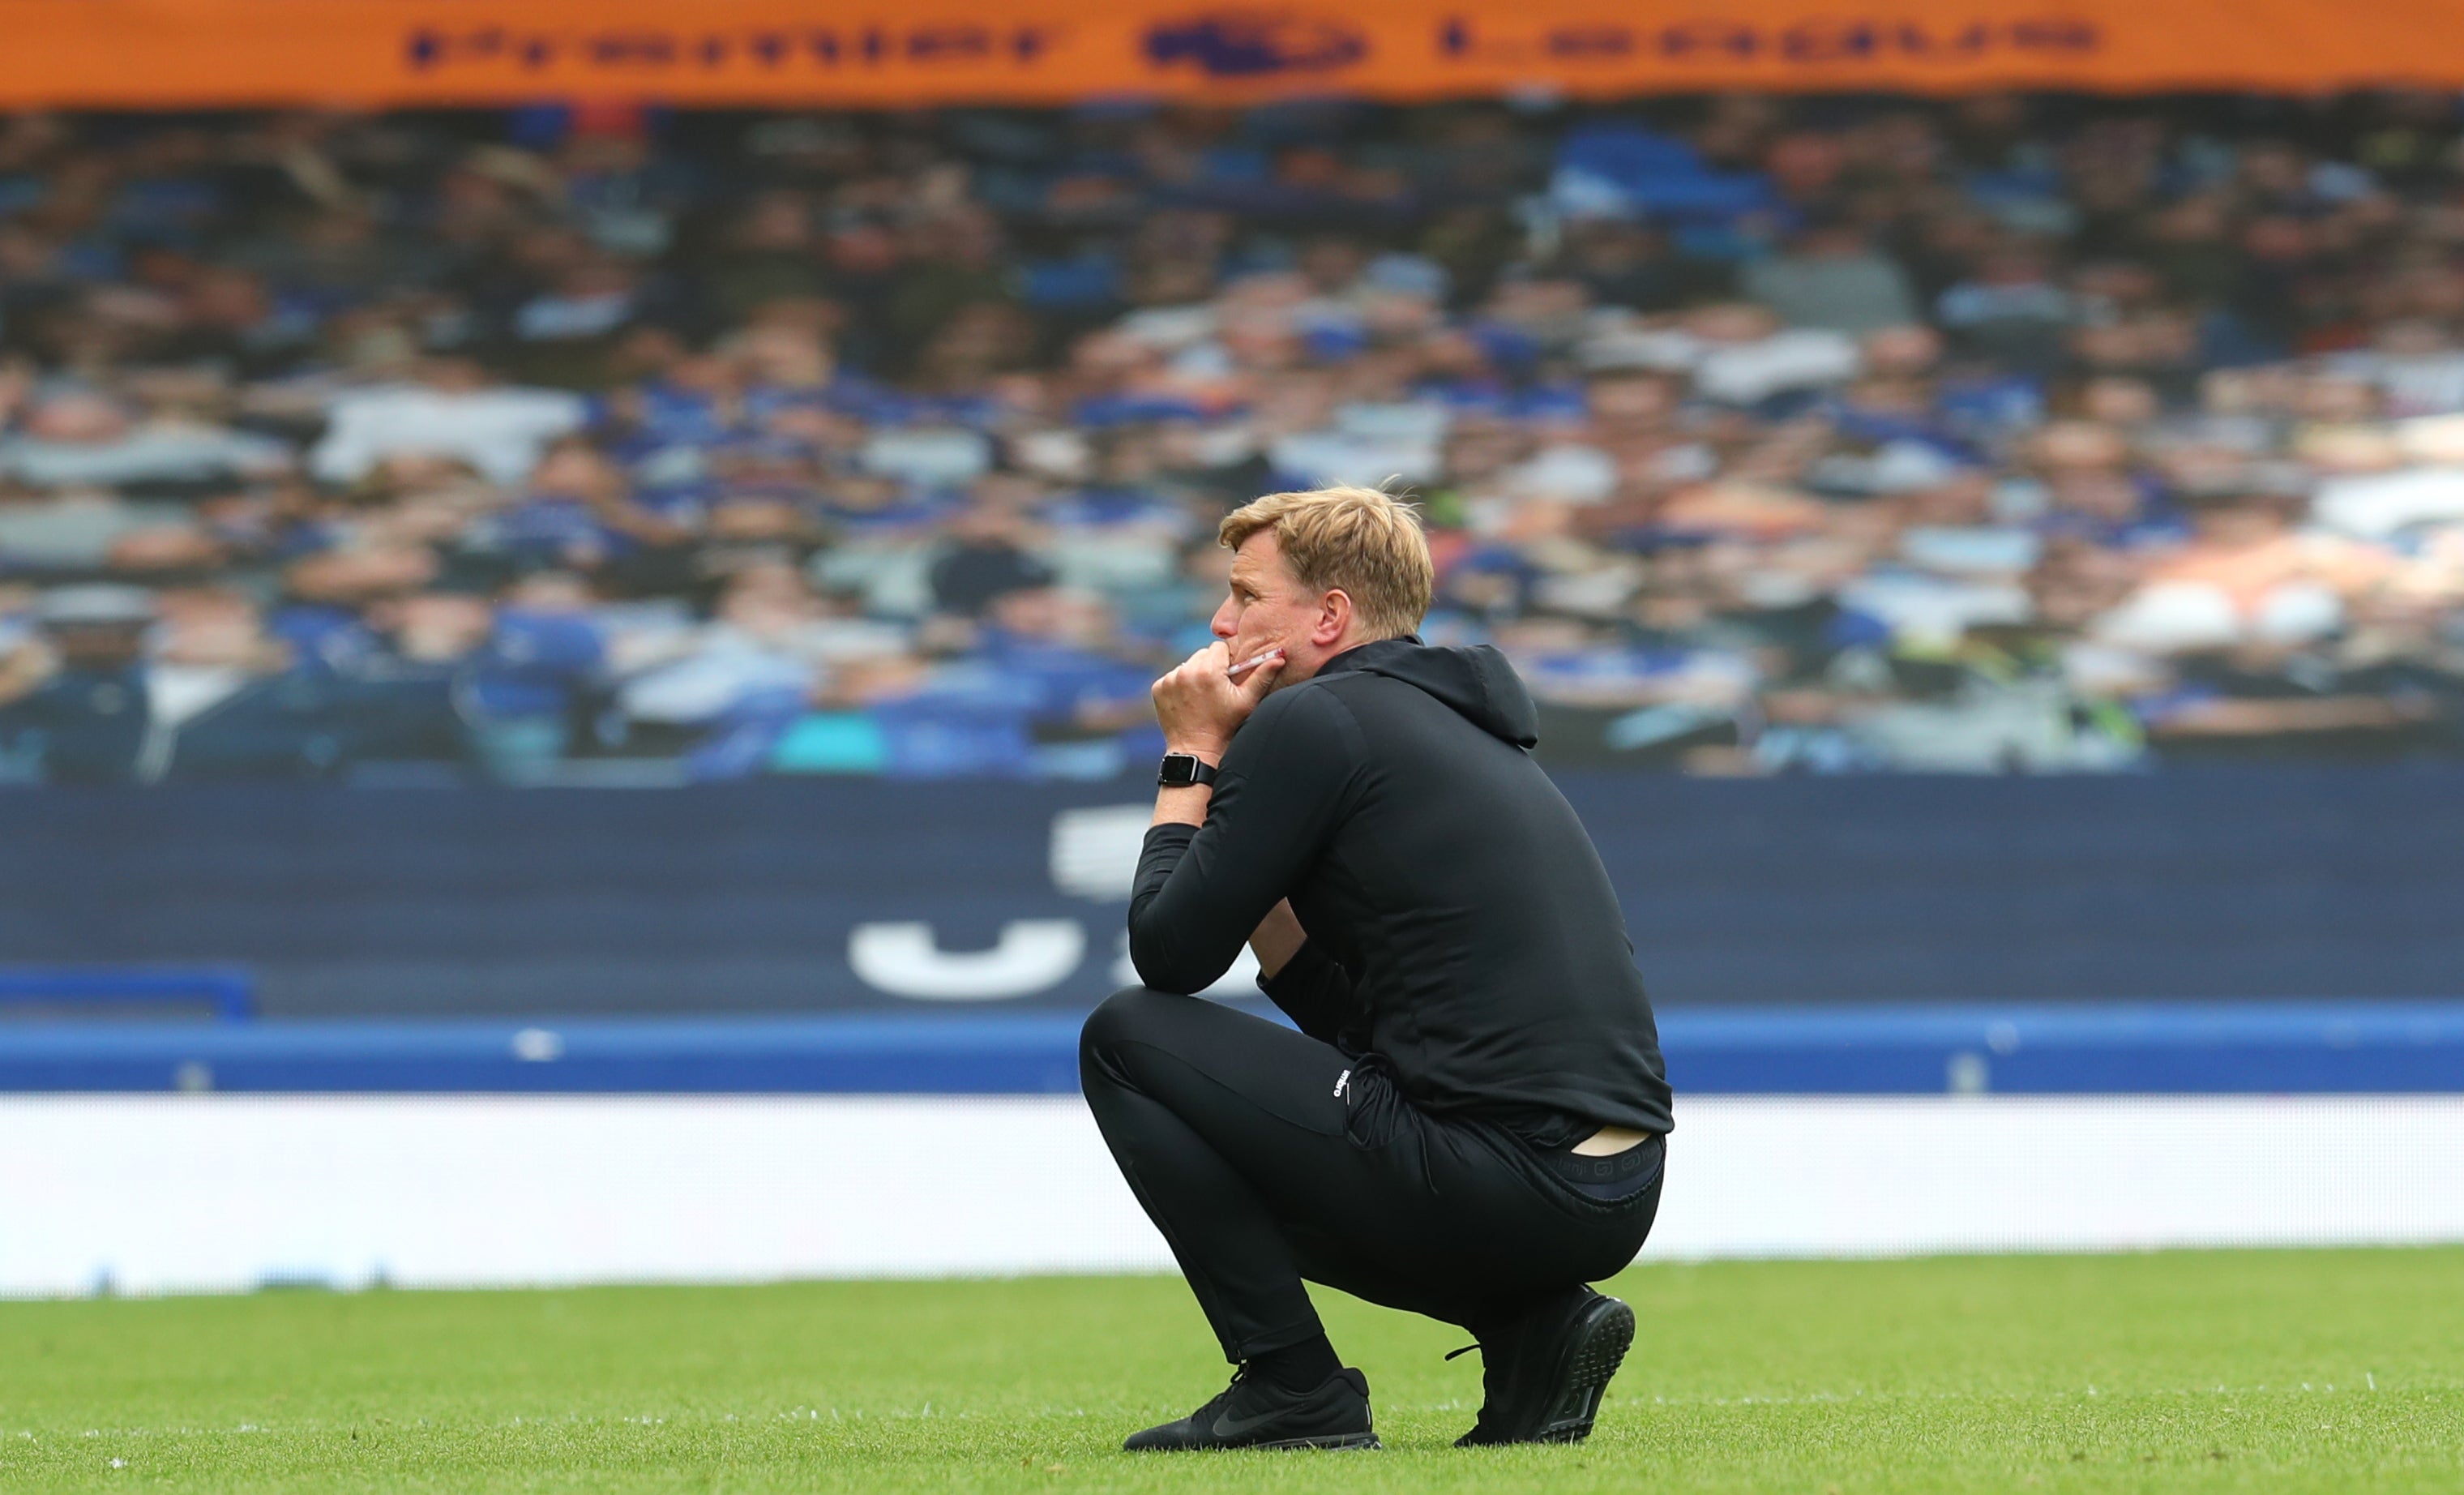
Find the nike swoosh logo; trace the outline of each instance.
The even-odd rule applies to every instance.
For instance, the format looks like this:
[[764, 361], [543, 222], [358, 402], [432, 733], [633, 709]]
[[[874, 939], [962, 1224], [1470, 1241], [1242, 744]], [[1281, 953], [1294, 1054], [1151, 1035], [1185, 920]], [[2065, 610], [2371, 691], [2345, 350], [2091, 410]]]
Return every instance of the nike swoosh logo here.
[[1280, 1414], [1276, 1411], [1271, 1410], [1265, 1413], [1244, 1418], [1234, 1418], [1226, 1414], [1219, 1415], [1212, 1434], [1218, 1438], [1232, 1438], [1271, 1420]]

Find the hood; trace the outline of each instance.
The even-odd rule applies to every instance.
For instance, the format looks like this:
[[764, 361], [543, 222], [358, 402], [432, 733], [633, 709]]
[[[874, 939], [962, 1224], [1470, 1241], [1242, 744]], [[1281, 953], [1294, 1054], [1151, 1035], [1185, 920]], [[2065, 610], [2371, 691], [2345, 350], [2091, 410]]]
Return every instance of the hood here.
[[1529, 750], [1538, 742], [1536, 709], [1529, 694], [1505, 656], [1492, 646], [1430, 647], [1412, 637], [1375, 641], [1346, 651], [1321, 668], [1320, 675], [1352, 671], [1384, 676], [1407, 683], [1432, 696], [1492, 736]]

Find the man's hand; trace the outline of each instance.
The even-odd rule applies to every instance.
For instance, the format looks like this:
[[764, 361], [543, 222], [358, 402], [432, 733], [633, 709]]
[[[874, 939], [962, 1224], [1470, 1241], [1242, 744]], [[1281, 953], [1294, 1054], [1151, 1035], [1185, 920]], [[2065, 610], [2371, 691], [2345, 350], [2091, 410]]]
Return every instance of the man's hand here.
[[1237, 682], [1230, 674], [1232, 664], [1227, 644], [1219, 641], [1199, 651], [1155, 683], [1151, 692], [1169, 752], [1192, 753], [1211, 762], [1219, 760], [1236, 732], [1269, 691], [1286, 659], [1281, 648], [1270, 649]]

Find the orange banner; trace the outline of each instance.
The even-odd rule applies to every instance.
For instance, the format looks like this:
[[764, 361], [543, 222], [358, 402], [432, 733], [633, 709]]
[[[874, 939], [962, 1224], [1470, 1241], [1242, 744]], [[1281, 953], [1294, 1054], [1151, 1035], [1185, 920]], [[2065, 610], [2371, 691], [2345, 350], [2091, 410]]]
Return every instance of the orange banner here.
[[428, 104], [622, 95], [689, 104], [800, 103], [854, 106], [987, 101], [1053, 102], [1113, 95], [1237, 100], [1303, 93], [1423, 98], [1539, 89], [1587, 96], [1734, 88], [1944, 91], [1996, 87], [2307, 91], [2391, 82], [2464, 87], [2464, 8], [2445, 0], [1722, 0], [1638, 4], [1605, 0], [1516, 0], [1507, 5], [1421, 0], [1343, 0], [1255, 6], [1133, 0], [998, 0], [797, 4], [777, 0], [0, 0], [0, 105]]

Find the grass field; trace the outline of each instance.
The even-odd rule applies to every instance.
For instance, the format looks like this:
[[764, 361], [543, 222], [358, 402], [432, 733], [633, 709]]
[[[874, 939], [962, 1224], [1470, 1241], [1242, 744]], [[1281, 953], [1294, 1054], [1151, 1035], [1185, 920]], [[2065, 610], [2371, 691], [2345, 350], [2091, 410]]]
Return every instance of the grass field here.
[[1184, 1411], [1219, 1389], [1223, 1374], [1180, 1284], [1155, 1278], [476, 1293], [272, 1293], [244, 1298], [0, 1304], [0, 1490], [905, 1490], [1407, 1491], [2433, 1490], [2464, 1490], [2464, 1249], [1649, 1266], [1619, 1280], [1642, 1330], [1592, 1441], [1580, 1447], [1453, 1451], [1479, 1399], [1476, 1356], [1441, 1362], [1459, 1332], [1343, 1300], [1327, 1306], [1338, 1346], [1370, 1374], [1387, 1453], [1130, 1457], [1115, 1451], [1127, 1430]]

